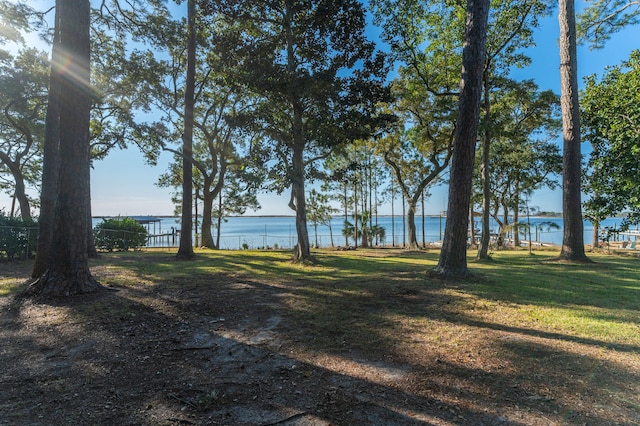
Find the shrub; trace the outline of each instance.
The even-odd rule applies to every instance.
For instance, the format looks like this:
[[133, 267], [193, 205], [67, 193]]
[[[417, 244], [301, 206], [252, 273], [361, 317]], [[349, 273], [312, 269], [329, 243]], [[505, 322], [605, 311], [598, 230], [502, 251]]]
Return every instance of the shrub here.
[[25, 221], [20, 218], [7, 216], [3, 211], [0, 214], [0, 252], [4, 253], [8, 259], [13, 259], [17, 257], [21, 259], [25, 259], [31, 257], [37, 238], [38, 225], [34, 220]]
[[96, 248], [111, 251], [115, 250], [127, 251], [129, 248], [136, 249], [146, 245], [148, 234], [144, 226], [129, 217], [120, 218], [106, 219], [94, 227], [94, 235]]

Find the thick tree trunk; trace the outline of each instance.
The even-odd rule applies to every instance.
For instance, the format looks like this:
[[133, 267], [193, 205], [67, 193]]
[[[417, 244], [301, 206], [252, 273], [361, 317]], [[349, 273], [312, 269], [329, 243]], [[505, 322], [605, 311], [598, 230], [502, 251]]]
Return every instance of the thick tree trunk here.
[[307, 222], [304, 176], [304, 163], [303, 156], [304, 144], [294, 146], [292, 163], [293, 167], [292, 192], [292, 203], [291, 207], [295, 210], [296, 216], [296, 229], [298, 241], [294, 250], [294, 261], [302, 261], [311, 260], [310, 247]]
[[70, 65], [62, 76], [62, 89], [60, 93], [60, 154], [59, 185], [55, 209], [52, 245], [47, 264], [47, 271], [29, 288], [28, 293], [39, 295], [64, 296], [94, 291], [103, 287], [91, 276], [88, 264], [87, 243], [87, 201], [89, 197], [89, 143], [90, 97], [89, 60], [90, 53], [89, 32], [89, 20], [90, 6], [88, 0], [58, 0], [61, 47], [68, 56]]
[[576, 28], [574, 0], [559, 0], [560, 50], [561, 100], [563, 130], [563, 218], [564, 228], [562, 248], [559, 259], [579, 262], [588, 262], [584, 247], [584, 233], [582, 217], [581, 194], [581, 149], [579, 104], [578, 93]]
[[592, 249], [600, 248], [599, 247], [599, 223], [594, 223], [593, 225], [592, 238]]
[[472, 178], [479, 117], [479, 108], [482, 90], [482, 83], [488, 15], [490, 4], [490, 0], [467, 0], [467, 19], [463, 52], [463, 64], [461, 86], [453, 156], [451, 162], [448, 209], [442, 248], [437, 266], [433, 270], [434, 274], [445, 277], [465, 276], [469, 274], [466, 256], [468, 220], [472, 183]]
[[[292, 196], [289, 205], [296, 213], [296, 231], [298, 240], [294, 252], [294, 261], [302, 261], [311, 260], [310, 247], [307, 223], [305, 191], [305, 173], [304, 152], [306, 145], [306, 141], [303, 124], [304, 105], [294, 92], [289, 96], [289, 102], [292, 109], [292, 143], [290, 147], [292, 151]], [[291, 4], [287, 4], [285, 14], [285, 25], [287, 60], [287, 70], [291, 76], [297, 74], [298, 66], [295, 53], [296, 48], [293, 35], [293, 8]]]
[[210, 191], [203, 189], [203, 207], [201, 229], [201, 245], [208, 248], [212, 249], [216, 248], [213, 238], [212, 231], [212, 218], [213, 204], [215, 200], [216, 196]]
[[416, 206], [411, 199], [408, 205], [407, 218], [408, 242], [407, 250], [419, 250], [417, 239], [417, 230], [415, 222], [415, 216]]
[[61, 81], [61, 67], [55, 65], [65, 63], [61, 48], [60, 25], [60, 17], [59, 8], [56, 8], [52, 52], [52, 56], [49, 87], [43, 151], [42, 181], [40, 199], [40, 214], [38, 220], [39, 231], [34, 266], [32, 273], [32, 278], [38, 278], [46, 272], [52, 237], [57, 190], [59, 163], [59, 144], [60, 140], [59, 125]]
[[[291, 200], [289, 206], [295, 211], [296, 215], [295, 226], [296, 224], [297, 243], [295, 248], [293, 257], [294, 261], [302, 261], [311, 260], [309, 237], [308, 233], [306, 208], [305, 187], [305, 178], [304, 174], [305, 170], [304, 158], [305, 140], [303, 125], [303, 108], [297, 100], [292, 98], [291, 103], [293, 114], [293, 127], [292, 132], [293, 136], [292, 157], [292, 187]], [[289, 41], [288, 45], [289, 49], [293, 49], [293, 45]], [[291, 51], [290, 54], [290, 61], [293, 61]]]
[[195, 92], [196, 33], [195, 14], [196, 0], [188, 0], [188, 28], [189, 36], [187, 48], [187, 67], [185, 95], [184, 99], [185, 103], [184, 131], [182, 136], [183, 140], [183, 166], [182, 206], [181, 229], [179, 247], [177, 255], [177, 259], [191, 259], [194, 257], [192, 233], [193, 229], [192, 204], [193, 204], [193, 181], [192, 160]]

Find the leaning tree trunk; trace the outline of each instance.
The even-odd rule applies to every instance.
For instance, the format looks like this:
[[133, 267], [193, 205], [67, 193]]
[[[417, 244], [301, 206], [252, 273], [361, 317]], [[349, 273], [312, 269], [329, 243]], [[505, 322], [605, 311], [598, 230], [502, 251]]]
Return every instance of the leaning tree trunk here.
[[[20, 213], [21, 219], [25, 222], [30, 222], [32, 219], [29, 199], [27, 198], [24, 176], [21, 170], [19, 163], [12, 161], [5, 153], [0, 153], [0, 159], [9, 170], [14, 180], [14, 201], [17, 200], [20, 207]], [[13, 211], [13, 207], [11, 216], [14, 216]]]
[[185, 104], [183, 143], [183, 161], [182, 210], [180, 239], [178, 252], [176, 256], [179, 259], [190, 259], [194, 257], [192, 232], [193, 224], [192, 208], [193, 196], [193, 181], [192, 160], [195, 92], [195, 67], [196, 55], [195, 0], [188, 0], [188, 30], [189, 36], [187, 50], [187, 69], [184, 100]]
[[103, 287], [92, 277], [89, 269], [87, 249], [87, 202], [90, 192], [88, 176], [89, 172], [89, 131], [91, 96], [89, 73], [90, 44], [89, 39], [90, 5], [88, 0], [58, 0], [56, 4], [58, 11], [61, 42], [60, 49], [64, 51], [70, 64], [62, 74], [59, 109], [59, 166], [59, 183], [56, 200], [51, 243], [46, 272], [29, 288], [28, 293], [34, 295], [68, 296], [74, 294], [91, 292]]
[[463, 276], [468, 274], [466, 254], [467, 242], [468, 216], [472, 186], [472, 178], [479, 117], [479, 108], [482, 90], [482, 84], [488, 15], [490, 4], [490, 0], [467, 0], [467, 18], [463, 51], [463, 64], [458, 116], [456, 126], [453, 156], [451, 162], [448, 209], [442, 248], [437, 266], [433, 270], [434, 274], [445, 277]]
[[576, 28], [574, 0], [559, 0], [560, 48], [561, 102], [563, 130], [563, 219], [564, 227], [562, 248], [559, 259], [579, 262], [588, 262], [584, 247], [584, 233], [582, 217], [581, 194], [581, 172], [580, 121], [578, 92]]

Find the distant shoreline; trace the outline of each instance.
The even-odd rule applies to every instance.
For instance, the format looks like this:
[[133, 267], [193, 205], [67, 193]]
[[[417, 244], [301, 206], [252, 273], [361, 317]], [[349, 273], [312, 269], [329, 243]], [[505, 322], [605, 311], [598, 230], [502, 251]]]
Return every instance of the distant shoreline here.
[[[168, 219], [175, 218], [180, 218], [180, 216], [170, 215], [93, 215], [92, 219], [113, 218], [124, 217], [137, 218], [141, 217], [150, 218]], [[238, 216], [228, 216], [228, 218], [290, 218], [295, 219], [295, 215], [242, 215]], [[538, 214], [529, 216], [532, 218], [562, 218], [562, 213], [550, 213], [548, 214]], [[432, 214], [425, 214], [425, 217], [433, 218], [437, 218], [441, 217], [446, 218], [446, 215]], [[392, 215], [390, 214], [379, 214], [378, 217], [403, 217], [403, 215], [399, 214]], [[345, 216], [341, 214], [332, 215], [333, 218], [341, 218]], [[420, 214], [416, 214], [415, 218], [417, 220], [423, 216]], [[519, 217], [527, 217], [522, 215]]]

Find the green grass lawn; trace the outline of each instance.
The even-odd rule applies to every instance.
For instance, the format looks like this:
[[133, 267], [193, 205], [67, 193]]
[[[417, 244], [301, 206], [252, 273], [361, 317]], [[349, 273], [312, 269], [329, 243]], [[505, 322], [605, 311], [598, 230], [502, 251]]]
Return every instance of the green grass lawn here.
[[[164, 260], [156, 253], [139, 252], [111, 253], [96, 262], [106, 268], [128, 268], [136, 274], [100, 278], [103, 284], [130, 285], [171, 281], [176, 285], [195, 276], [209, 276], [215, 278], [216, 274], [226, 274], [285, 285], [295, 289], [291, 300], [293, 312], [300, 310], [301, 319], [317, 324], [326, 322], [327, 328], [342, 329], [347, 319], [360, 315], [362, 321], [396, 321], [401, 317], [425, 319], [423, 304], [414, 300], [429, 301], [442, 312], [441, 300], [446, 300], [446, 313], [466, 321], [486, 322], [496, 327], [523, 328], [532, 333], [559, 333], [575, 340], [593, 341], [603, 346], [640, 347], [640, 259], [607, 255], [589, 255], [595, 264], [579, 265], [552, 262], [555, 252], [541, 251], [530, 255], [525, 251], [502, 251], [494, 253], [493, 261], [479, 263], [470, 258], [468, 264], [474, 276], [464, 281], [445, 283], [428, 279], [427, 272], [437, 264], [437, 252], [405, 252], [398, 250], [359, 250], [355, 252], [335, 252], [327, 250], [315, 252], [318, 264], [293, 264], [287, 251], [221, 251], [199, 250], [195, 262], [176, 262], [168, 252]], [[215, 285], [215, 280], [196, 281], [202, 285]]]
[[[425, 398], [436, 398], [470, 412], [515, 413], [523, 417], [521, 423], [562, 424], [640, 424], [640, 258], [590, 253], [593, 264], [568, 264], [553, 261], [557, 253], [550, 251], [500, 251], [493, 254], [493, 261], [481, 262], [468, 258], [472, 276], [462, 281], [443, 281], [430, 278], [427, 272], [437, 264], [437, 251], [409, 252], [390, 248], [348, 251], [314, 250], [315, 264], [295, 264], [287, 251], [224, 251], [198, 250], [194, 261], [178, 261], [170, 251], [114, 252], [92, 261], [93, 273], [102, 284], [122, 289], [118, 307], [111, 298], [75, 307], [78, 316], [104, 322], [116, 311], [119, 318], [135, 317], [141, 306], [169, 317], [183, 317], [193, 303], [248, 318], [266, 309], [279, 319], [275, 330], [287, 356], [326, 369], [363, 359], [407, 367], [413, 374], [402, 391]], [[18, 293], [29, 270], [29, 264], [5, 263], [0, 265], [0, 296]]]
[[[141, 252], [111, 253], [96, 262], [104, 268], [126, 268], [135, 273], [97, 276], [106, 285], [130, 285], [168, 283], [179, 286], [187, 282], [210, 286], [215, 290], [216, 275], [230, 275], [286, 287], [290, 292], [287, 302], [289, 315], [299, 326], [317, 330], [332, 330], [331, 335], [320, 336], [315, 345], [332, 345], [337, 334], [359, 346], [365, 346], [375, 339], [379, 348], [385, 348], [402, 343], [405, 329], [415, 322], [444, 321], [501, 330], [512, 330], [529, 335], [556, 336], [566, 341], [587, 342], [594, 345], [638, 351], [640, 347], [640, 259], [605, 255], [590, 255], [595, 264], [577, 265], [552, 262], [555, 253], [547, 251], [535, 252], [533, 256], [524, 251], [502, 251], [494, 253], [493, 261], [479, 263], [470, 258], [469, 266], [474, 276], [461, 282], [443, 282], [431, 280], [426, 273], [437, 264], [437, 252], [405, 252], [398, 250], [361, 250], [350, 252], [316, 251], [317, 265], [291, 263], [289, 253], [282, 251], [219, 251], [199, 250], [197, 260], [190, 262], [176, 262], [170, 253], [162, 254]], [[211, 278], [193, 280], [194, 276]]]

